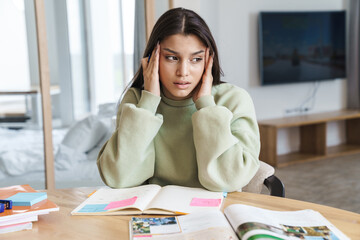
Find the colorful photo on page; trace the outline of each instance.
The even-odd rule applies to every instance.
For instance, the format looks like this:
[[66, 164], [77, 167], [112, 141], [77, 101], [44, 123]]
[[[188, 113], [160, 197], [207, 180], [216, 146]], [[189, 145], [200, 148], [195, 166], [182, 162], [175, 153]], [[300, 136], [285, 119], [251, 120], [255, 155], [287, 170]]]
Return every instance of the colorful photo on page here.
[[339, 238], [326, 226], [316, 226], [310, 227], [296, 226], [282, 225], [283, 229], [287, 234], [295, 236], [301, 238], [299, 239], [312, 240], [339, 240]]
[[281, 228], [257, 222], [248, 222], [240, 225], [237, 230], [237, 233], [241, 238], [246, 237], [251, 240], [261, 238], [268, 238], [280, 240], [282, 239], [286, 239], [289, 237], [294, 237], [299, 239], [310, 240], [340, 240], [328, 227], [324, 226], [316, 226], [310, 227], [285, 225], [281, 224]]
[[256, 222], [247, 222], [238, 226], [236, 233], [241, 238], [246, 238], [250, 240], [261, 239], [262, 239], [286, 240], [287, 236], [286, 232], [282, 229], [277, 227], [262, 223]]
[[180, 233], [181, 231], [180, 226], [179, 226], [177, 217], [169, 217], [147, 218], [143, 218], [133, 217], [132, 220], [132, 232], [134, 237], [145, 236], [143, 237], [148, 236], [165, 234]]

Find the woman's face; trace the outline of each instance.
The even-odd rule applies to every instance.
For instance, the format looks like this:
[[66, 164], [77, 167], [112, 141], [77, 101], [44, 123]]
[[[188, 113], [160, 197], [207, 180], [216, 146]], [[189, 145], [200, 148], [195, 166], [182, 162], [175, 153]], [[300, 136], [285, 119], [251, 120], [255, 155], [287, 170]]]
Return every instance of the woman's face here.
[[160, 46], [159, 71], [159, 75], [162, 85], [162, 89], [165, 96], [173, 100], [183, 100], [192, 97], [193, 91], [201, 80], [204, 71], [206, 47], [196, 35], [188, 35], [176, 34], [168, 37], [161, 41]]

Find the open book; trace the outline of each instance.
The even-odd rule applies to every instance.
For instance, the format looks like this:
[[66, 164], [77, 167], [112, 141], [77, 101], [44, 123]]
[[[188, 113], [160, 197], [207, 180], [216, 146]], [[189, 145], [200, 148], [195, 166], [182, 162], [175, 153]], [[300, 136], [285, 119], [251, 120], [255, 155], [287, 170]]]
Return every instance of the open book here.
[[285, 240], [289, 239], [336, 240], [350, 240], [345, 235], [319, 213], [312, 210], [288, 211], [273, 211], [241, 204], [234, 204], [229, 206], [224, 210], [224, 214], [220, 211], [216, 210], [204, 212], [199, 212], [177, 217], [174, 216], [145, 218], [133, 217], [130, 223], [130, 239], [139, 240], [152, 239], [150, 240], [163, 239], [173, 240], [188, 239], [206, 240], [209, 239], [234, 239], [251, 240], [260, 239]]
[[177, 215], [186, 214], [198, 211], [204, 211], [212, 209], [220, 209], [223, 199], [223, 192], [213, 192], [199, 188], [193, 188], [169, 185], [170, 186], [161, 187], [154, 184], [150, 184], [137, 187], [121, 189], [102, 188], [98, 190], [71, 212], [72, 215], [124, 215], [147, 214], [154, 214]]

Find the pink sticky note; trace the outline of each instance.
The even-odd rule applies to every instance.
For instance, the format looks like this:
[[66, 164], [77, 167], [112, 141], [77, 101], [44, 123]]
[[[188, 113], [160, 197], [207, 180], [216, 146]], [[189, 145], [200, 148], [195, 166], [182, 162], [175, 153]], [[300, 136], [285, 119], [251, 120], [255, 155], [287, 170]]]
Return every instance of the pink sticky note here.
[[137, 198], [136, 195], [135, 197], [119, 201], [110, 202], [104, 209], [107, 210], [117, 208], [124, 207], [132, 205], [136, 202]]
[[197, 198], [193, 198], [190, 204], [190, 206], [194, 206], [209, 207], [216, 207], [220, 206], [221, 202], [221, 199], [213, 199]]

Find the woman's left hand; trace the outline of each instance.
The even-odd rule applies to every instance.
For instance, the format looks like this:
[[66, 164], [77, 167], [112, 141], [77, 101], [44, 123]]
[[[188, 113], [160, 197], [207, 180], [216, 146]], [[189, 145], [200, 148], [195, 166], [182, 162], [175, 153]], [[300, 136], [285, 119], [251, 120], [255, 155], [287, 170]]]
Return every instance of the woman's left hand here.
[[198, 85], [194, 90], [193, 97], [193, 101], [196, 102], [200, 97], [204, 96], [211, 95], [212, 86], [213, 80], [212, 72], [213, 60], [213, 54], [211, 57], [209, 52], [210, 52], [208, 47], [206, 50], [205, 59], [205, 63], [204, 72], [202, 76], [202, 78]]

